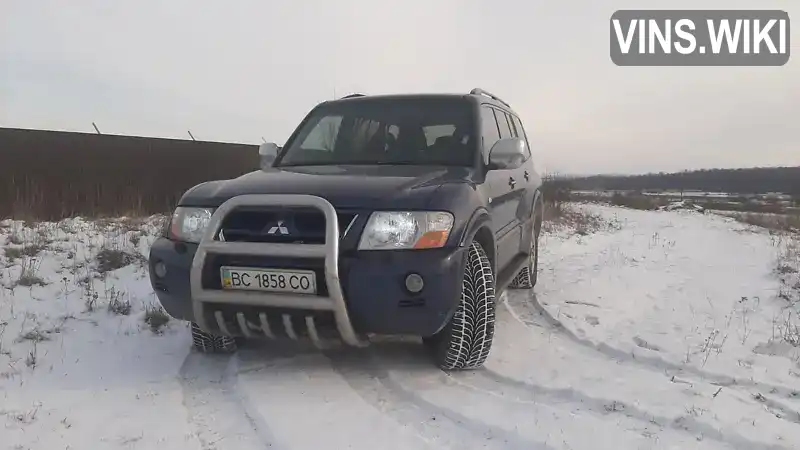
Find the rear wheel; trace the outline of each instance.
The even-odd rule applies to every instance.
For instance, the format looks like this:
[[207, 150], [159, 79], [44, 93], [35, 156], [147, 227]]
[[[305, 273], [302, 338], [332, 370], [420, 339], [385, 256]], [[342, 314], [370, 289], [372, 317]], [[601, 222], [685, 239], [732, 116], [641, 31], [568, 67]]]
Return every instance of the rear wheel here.
[[479, 243], [473, 242], [469, 248], [463, 278], [460, 303], [454, 315], [445, 327], [436, 335], [426, 340], [433, 353], [436, 364], [443, 370], [473, 369], [482, 366], [490, 353], [495, 327], [495, 297], [494, 278], [491, 264], [484, 250]]
[[531, 289], [536, 285], [538, 276], [538, 264], [539, 242], [540, 226], [538, 222], [534, 222], [533, 236], [531, 240], [531, 246], [526, 266], [522, 268], [509, 286], [512, 289]]
[[236, 339], [229, 336], [215, 335], [204, 331], [195, 323], [191, 323], [191, 329], [193, 345], [200, 353], [231, 353], [236, 351], [238, 347]]

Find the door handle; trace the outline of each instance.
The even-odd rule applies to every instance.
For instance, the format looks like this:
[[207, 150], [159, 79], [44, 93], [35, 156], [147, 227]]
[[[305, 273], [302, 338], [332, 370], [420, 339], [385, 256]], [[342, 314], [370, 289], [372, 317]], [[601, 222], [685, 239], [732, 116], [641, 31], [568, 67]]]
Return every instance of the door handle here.
[[526, 171], [524, 171], [524, 177], [526, 181], [529, 181], [529, 173], [526, 169]]
[[516, 181], [512, 178], [514, 177], [509, 177], [509, 181], [508, 183], [511, 188], [514, 188], [516, 183]]

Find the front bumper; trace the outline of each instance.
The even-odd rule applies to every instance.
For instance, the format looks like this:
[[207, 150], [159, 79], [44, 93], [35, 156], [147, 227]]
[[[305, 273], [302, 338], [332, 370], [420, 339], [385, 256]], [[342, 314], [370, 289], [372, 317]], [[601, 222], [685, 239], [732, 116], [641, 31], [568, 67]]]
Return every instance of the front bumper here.
[[[215, 211], [205, 235], [199, 244], [179, 243], [160, 237], [150, 248], [150, 278], [154, 289], [165, 310], [174, 317], [195, 322], [203, 330], [217, 334], [251, 337], [259, 335], [269, 337], [284, 335], [290, 338], [307, 337], [318, 341], [326, 327], [333, 330], [349, 345], [363, 345], [362, 335], [366, 333], [429, 336], [439, 331], [453, 314], [459, 301], [466, 250], [462, 247], [424, 250], [386, 251], [341, 251], [336, 211], [330, 203], [319, 197], [303, 195], [246, 195], [229, 199]], [[273, 244], [242, 242], [222, 242], [215, 239], [223, 217], [238, 206], [314, 206], [326, 215], [326, 244]], [[314, 270], [320, 285], [318, 295], [307, 295], [221, 290], [218, 268], [222, 265], [235, 265], [247, 267]], [[413, 294], [405, 290], [404, 279], [410, 273], [421, 274], [425, 283], [421, 292]], [[163, 277], [156, 275], [155, 266], [161, 262], [167, 270]]]

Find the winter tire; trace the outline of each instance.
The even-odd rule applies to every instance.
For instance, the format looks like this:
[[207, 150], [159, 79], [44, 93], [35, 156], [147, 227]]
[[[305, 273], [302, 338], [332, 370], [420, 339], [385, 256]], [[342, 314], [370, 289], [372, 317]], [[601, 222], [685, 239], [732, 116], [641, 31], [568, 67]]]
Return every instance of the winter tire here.
[[195, 323], [191, 323], [191, 329], [193, 345], [200, 353], [231, 353], [236, 351], [238, 347], [235, 337], [216, 335], [204, 331]]
[[491, 264], [484, 250], [478, 242], [472, 242], [469, 248], [463, 277], [461, 298], [457, 310], [449, 322], [437, 335], [425, 341], [431, 346], [436, 364], [443, 370], [473, 369], [482, 366], [490, 353], [495, 327], [495, 287]]
[[531, 289], [536, 285], [538, 276], [538, 264], [539, 242], [540, 226], [535, 225], [531, 242], [531, 247], [528, 260], [526, 266], [521, 269], [509, 286], [512, 289]]

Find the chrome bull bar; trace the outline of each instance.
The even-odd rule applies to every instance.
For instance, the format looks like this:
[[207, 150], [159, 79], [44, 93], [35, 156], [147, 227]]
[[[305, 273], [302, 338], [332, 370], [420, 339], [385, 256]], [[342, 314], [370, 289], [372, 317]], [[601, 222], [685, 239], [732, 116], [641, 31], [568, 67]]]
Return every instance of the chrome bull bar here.
[[[346, 344], [353, 346], [363, 346], [367, 343], [359, 338], [352, 326], [347, 309], [339, 277], [339, 227], [335, 208], [325, 198], [309, 195], [265, 194], [248, 194], [234, 197], [226, 201], [215, 210], [195, 253], [190, 272], [190, 286], [194, 316], [199, 328], [207, 332], [213, 332], [206, 322], [204, 304], [211, 302], [296, 309], [332, 311], [339, 334]], [[202, 271], [209, 253], [215, 254], [317, 258], [324, 259], [324, 271], [328, 294], [327, 298], [318, 295], [204, 289], [202, 285]], [[316, 208], [325, 215], [326, 228], [324, 244], [297, 244], [242, 242], [224, 242], [216, 239], [225, 217], [234, 209], [243, 206], [283, 206]], [[316, 346], [321, 346], [313, 316], [307, 315], [305, 321], [309, 336]], [[268, 338], [274, 337], [265, 313], [259, 313], [260, 331]], [[236, 321], [247, 338], [254, 334], [242, 313], [236, 313]], [[298, 339], [288, 314], [284, 314], [282, 319], [287, 335], [292, 339]], [[216, 310], [214, 317], [221, 333], [231, 335], [221, 312]]]

